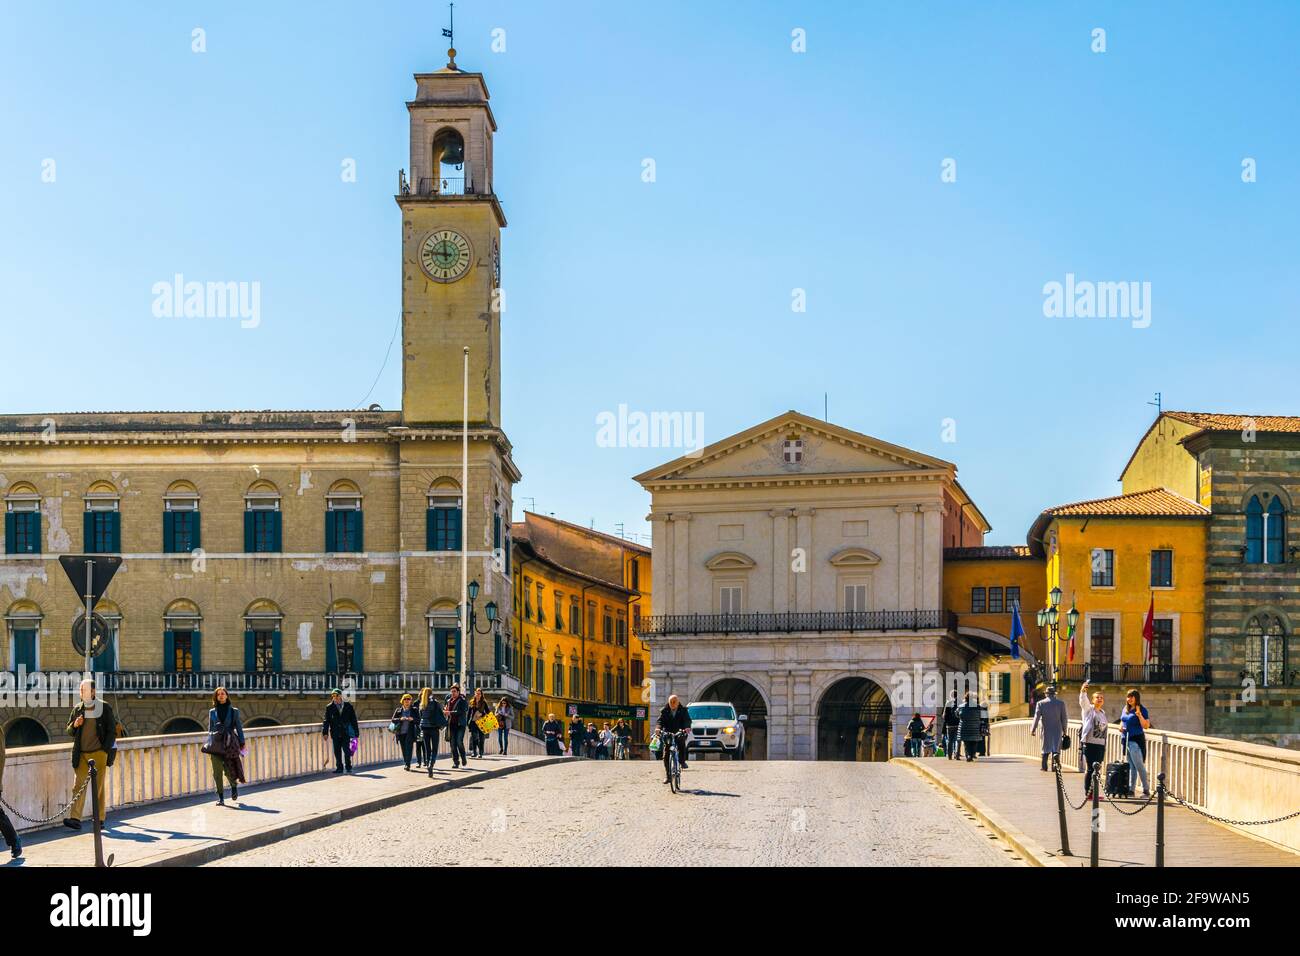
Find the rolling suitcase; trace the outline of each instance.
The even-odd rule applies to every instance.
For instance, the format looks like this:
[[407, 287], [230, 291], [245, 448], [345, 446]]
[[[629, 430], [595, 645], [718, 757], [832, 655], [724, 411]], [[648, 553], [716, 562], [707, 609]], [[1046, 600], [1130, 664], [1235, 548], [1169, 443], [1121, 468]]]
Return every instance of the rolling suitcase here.
[[1130, 770], [1128, 762], [1112, 762], [1105, 767], [1104, 792], [1107, 797], [1132, 797], [1132, 792], [1129, 785]]

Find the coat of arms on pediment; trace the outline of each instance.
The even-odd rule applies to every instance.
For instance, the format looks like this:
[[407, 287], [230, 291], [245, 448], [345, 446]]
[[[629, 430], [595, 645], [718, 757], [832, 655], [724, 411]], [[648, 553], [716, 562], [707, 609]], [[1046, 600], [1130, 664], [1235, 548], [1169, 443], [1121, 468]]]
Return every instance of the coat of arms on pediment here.
[[777, 440], [764, 446], [772, 463], [789, 473], [803, 470], [805, 466], [815, 463], [817, 456], [818, 444], [811, 441], [800, 432], [785, 433]]

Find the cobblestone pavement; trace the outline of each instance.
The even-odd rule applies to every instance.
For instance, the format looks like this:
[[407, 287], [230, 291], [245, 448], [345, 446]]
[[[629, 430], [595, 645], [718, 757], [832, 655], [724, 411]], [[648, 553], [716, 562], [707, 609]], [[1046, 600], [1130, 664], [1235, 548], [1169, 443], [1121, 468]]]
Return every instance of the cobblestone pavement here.
[[683, 774], [684, 793], [671, 795], [657, 766], [649, 762], [577, 761], [538, 769], [431, 796], [217, 861], [216, 866], [384, 865], [458, 859], [476, 864], [539, 865], [960, 865], [991, 866], [1021, 865], [1019, 857], [939, 790], [906, 768], [877, 763], [695, 761]]

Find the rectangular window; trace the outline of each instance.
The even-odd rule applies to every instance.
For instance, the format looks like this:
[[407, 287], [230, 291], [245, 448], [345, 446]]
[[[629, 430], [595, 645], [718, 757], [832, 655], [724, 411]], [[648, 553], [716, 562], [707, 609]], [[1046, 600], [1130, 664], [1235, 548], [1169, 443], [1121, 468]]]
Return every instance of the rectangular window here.
[[581, 671], [576, 661], [572, 661], [570, 667], [569, 682], [569, 693], [571, 697], [577, 698], [581, 698], [581, 689], [580, 685], [581, 677]]
[[586, 636], [594, 638], [596, 634], [596, 606], [593, 602], [588, 604], [586, 626]]
[[[459, 649], [459, 630], [453, 627], [435, 627], [434, 632], [434, 669], [440, 671], [458, 673], [459, 669], [458, 653]], [[531, 655], [526, 660], [526, 665], [531, 667]]]
[[252, 553], [277, 553], [280, 548], [280, 511], [256, 510], [248, 512], [252, 525]]
[[1107, 682], [1113, 680], [1115, 623], [1113, 619], [1093, 618], [1090, 622], [1090, 641], [1088, 678], [1095, 682]]
[[554, 593], [554, 616], [553, 620], [555, 629], [563, 631], [564, 625], [564, 618], [562, 594], [558, 591]]
[[539, 624], [545, 624], [543, 597], [543, 585], [539, 582], [536, 586], [536, 619]]
[[867, 608], [867, 588], [865, 584], [850, 584], [844, 586], [844, 610], [850, 612], [865, 612]]
[[86, 553], [101, 553], [108, 554], [120, 552], [120, 512], [94, 509], [86, 512]]
[[1158, 618], [1152, 621], [1153, 629], [1150, 663], [1154, 678], [1167, 677], [1171, 671], [1173, 660], [1173, 618]]
[[427, 551], [459, 551], [461, 546], [461, 527], [462, 513], [459, 505], [438, 505], [429, 509], [427, 515]]
[[360, 507], [336, 507], [332, 501], [326, 513], [326, 551], [333, 553], [357, 553], [362, 551], [362, 521], [363, 513]]
[[1020, 595], [1021, 589], [1017, 586], [1008, 586], [1005, 590], [1005, 598], [1006, 608], [1008, 612], [1018, 609], [1020, 605]]
[[164, 523], [169, 525], [170, 534], [165, 549], [166, 553], [189, 554], [197, 547], [199, 514], [196, 510], [185, 510], [183, 511], [169, 511], [164, 513]]
[[1003, 591], [1001, 587], [989, 587], [987, 592], [988, 600], [988, 613], [1003, 613]]
[[556, 660], [553, 664], [553, 673], [552, 677], [553, 685], [553, 695], [559, 697], [564, 695], [564, 666], [562, 660]]
[[644, 681], [644, 664], [641, 658], [637, 657], [631, 660], [631, 684], [635, 687], [640, 688]]
[[274, 646], [274, 631], [254, 631], [253, 650], [254, 670], [258, 673], [275, 673]]
[[37, 501], [27, 502], [10, 502], [5, 518], [5, 551], [9, 554], [40, 554], [40, 515]]
[[173, 670], [177, 673], [193, 673], [193, 632], [188, 630], [178, 630], [174, 632], [173, 645]]
[[581, 630], [581, 612], [580, 605], [577, 600], [571, 602], [569, 610], [569, 632], [575, 636], [580, 634]]
[[613, 618], [608, 609], [605, 609], [603, 616], [603, 623], [602, 638], [605, 643], [612, 643], [614, 638], [614, 625]]
[[533, 677], [533, 666], [534, 660], [530, 652], [526, 652], [524, 659], [524, 666], [523, 681], [526, 686], [531, 686]]
[[633, 634], [639, 634], [641, 629], [641, 608], [639, 603], [633, 605], [632, 610]]
[[639, 572], [639, 562], [635, 559], [631, 559], [630, 563], [631, 581], [631, 589], [635, 591], [640, 591]]
[[741, 614], [742, 592], [741, 586], [721, 586], [719, 590], [719, 611], [723, 614]]
[[986, 613], [986, 590], [982, 587], [973, 587], [971, 590], [971, 614], [977, 614]]
[[356, 662], [356, 644], [354, 631], [340, 629], [335, 631], [337, 673], [353, 673], [357, 671]]
[[1151, 587], [1172, 588], [1172, 550], [1151, 550]]
[[1093, 549], [1091, 553], [1091, 587], [1114, 587], [1114, 551], [1110, 549]]
[[604, 675], [603, 695], [602, 700], [606, 703], [612, 703], [614, 700], [614, 693], [613, 674], [607, 669]]
[[619, 646], [627, 646], [627, 620], [625, 612], [619, 611], [616, 620], [616, 644]]

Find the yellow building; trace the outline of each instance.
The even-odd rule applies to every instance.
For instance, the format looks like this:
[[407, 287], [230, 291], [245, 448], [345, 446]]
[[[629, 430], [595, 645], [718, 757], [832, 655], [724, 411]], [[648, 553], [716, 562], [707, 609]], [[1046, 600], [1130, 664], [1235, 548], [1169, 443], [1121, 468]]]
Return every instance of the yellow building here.
[[551, 712], [567, 723], [574, 713], [599, 726], [623, 716], [633, 722], [635, 742], [645, 742], [648, 714], [643, 689], [649, 657], [638, 635], [642, 620], [651, 614], [651, 550], [635, 543], [546, 516], [525, 512], [524, 520], [513, 525], [514, 620], [512, 629], [518, 656], [511, 663], [512, 672], [530, 692], [529, 704], [520, 716], [519, 730], [535, 734]]
[[[426, 684], [443, 689], [466, 668], [475, 672], [470, 682], [525, 705], [528, 693], [505, 666], [514, 653], [508, 532], [512, 486], [520, 479], [500, 418], [499, 231], [505, 224], [492, 179], [492, 138], [496, 127], [483, 77], [449, 65], [415, 77], [416, 97], [409, 103], [411, 177], [396, 196], [401, 255], [403, 388], [402, 410], [33, 414], [0, 416], [0, 496], [5, 514], [5, 552], [0, 560], [1, 667], [10, 675], [76, 671], [82, 665], [69, 637], [80, 606], [57, 561], [59, 555], [84, 552], [119, 554], [123, 562], [101, 609], [112, 640], [96, 661], [102, 688], [133, 734], [197, 730], [205, 719], [213, 686], [227, 685], [251, 725], [318, 719], [328, 689], [337, 685], [354, 694], [362, 718], [387, 716], [399, 692]], [[61, 738], [70, 700], [51, 703], [29, 695], [3, 715], [11, 745]], [[479, 583], [479, 631], [462, 649], [454, 611], [461, 600], [461, 550], [468, 553], [469, 576]], [[462, 368], [468, 356], [468, 484], [462, 473]], [[489, 601], [499, 606], [501, 626], [493, 630], [483, 612]]]
[[[1056, 665], [1062, 681], [1073, 690], [1086, 678], [1115, 705], [1121, 704], [1125, 690], [1139, 687], [1158, 727], [1192, 733], [1204, 733], [1204, 704], [1208, 675], [1204, 653], [1205, 562], [1209, 510], [1195, 501], [1167, 489], [1159, 488], [1045, 509], [1029, 531], [1029, 546], [1046, 561], [1046, 589], [1059, 587], [1062, 593], [1060, 635]], [[1069, 655], [1065, 615], [1072, 605], [1079, 611], [1072, 661]], [[1149, 661], [1142, 626], [1154, 601], [1153, 639]]]
[[[1043, 641], [1034, 621], [1037, 610], [1043, 606], [1046, 594], [1043, 558], [1024, 546], [945, 547], [943, 583], [944, 607], [957, 616], [957, 633], [980, 652], [971, 667], [982, 675], [981, 684], [987, 683], [991, 718], [1027, 716], [1034, 687], [1045, 674]], [[1010, 653], [1013, 613], [1018, 608], [1025, 637], [1020, 642], [1020, 659], [1013, 659]]]

